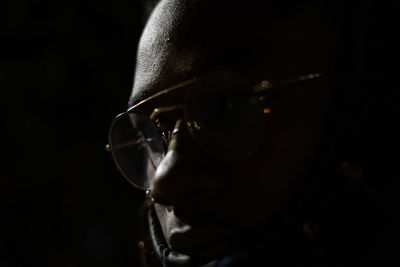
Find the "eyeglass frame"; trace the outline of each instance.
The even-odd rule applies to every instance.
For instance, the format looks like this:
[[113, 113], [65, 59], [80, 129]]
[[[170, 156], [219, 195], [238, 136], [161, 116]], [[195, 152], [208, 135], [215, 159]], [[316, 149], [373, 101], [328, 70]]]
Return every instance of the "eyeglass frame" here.
[[[106, 151], [111, 153], [115, 164], [120, 172], [126, 180], [136, 188], [146, 191], [149, 189], [140, 186], [131, 181], [131, 180], [125, 173], [120, 166], [113, 152], [113, 148], [111, 146], [111, 136], [113, 127], [118, 120], [122, 117], [130, 113], [138, 113], [147, 116], [155, 125], [158, 129], [157, 123], [151, 118], [163, 112], [159, 109], [161, 108], [165, 109], [172, 108], [183, 108], [183, 104], [181, 105], [174, 105], [158, 107], [154, 108], [153, 112], [149, 115], [142, 112], [135, 111], [146, 103], [161, 96], [166, 95], [176, 90], [186, 88], [186, 91], [182, 92], [185, 95], [190, 86], [202, 80], [204, 76], [202, 77], [194, 77], [174, 85], [156, 93], [144, 99], [130, 107], [126, 111], [119, 114], [112, 120], [109, 130], [108, 135], [108, 143], [106, 146]], [[286, 86], [296, 85], [300, 83], [316, 79], [321, 77], [325, 75], [324, 73], [309, 73], [307, 74], [299, 75], [292, 78], [285, 79], [279, 80], [272, 82], [267, 79], [262, 79], [261, 82], [255, 84], [252, 88], [252, 93], [256, 95], [265, 92], [269, 92], [270, 90]], [[190, 124], [186, 122], [186, 127], [192, 127]], [[264, 96], [261, 94], [260, 97]], [[271, 111], [269, 109], [268, 113]]]

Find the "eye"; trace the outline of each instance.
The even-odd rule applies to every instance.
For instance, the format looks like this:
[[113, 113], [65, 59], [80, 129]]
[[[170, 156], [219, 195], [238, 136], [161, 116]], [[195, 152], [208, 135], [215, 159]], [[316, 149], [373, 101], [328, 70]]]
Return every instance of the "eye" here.
[[229, 110], [230, 111], [237, 110], [241, 110], [246, 108], [251, 105], [255, 102], [255, 98], [253, 96], [245, 94], [231, 94], [233, 95], [225, 96], [224, 103], [225, 109]]
[[258, 107], [261, 111], [267, 107], [269, 107], [276, 97], [276, 94], [265, 94], [261, 95], [253, 94], [245, 92], [239, 92], [241, 93], [231, 94], [223, 98], [223, 106], [225, 111], [230, 112], [238, 112], [247, 110], [250, 108]]

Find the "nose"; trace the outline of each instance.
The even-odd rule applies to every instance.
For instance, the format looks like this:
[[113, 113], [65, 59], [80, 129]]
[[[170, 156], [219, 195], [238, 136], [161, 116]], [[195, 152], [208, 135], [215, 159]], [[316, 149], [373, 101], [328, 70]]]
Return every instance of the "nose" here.
[[192, 206], [211, 199], [218, 195], [226, 184], [226, 173], [220, 165], [207, 156], [198, 146], [190, 136], [190, 134], [184, 122], [180, 118], [177, 122], [170, 141], [166, 155], [158, 167], [151, 183], [151, 196], [156, 203], [168, 206], [183, 207]]

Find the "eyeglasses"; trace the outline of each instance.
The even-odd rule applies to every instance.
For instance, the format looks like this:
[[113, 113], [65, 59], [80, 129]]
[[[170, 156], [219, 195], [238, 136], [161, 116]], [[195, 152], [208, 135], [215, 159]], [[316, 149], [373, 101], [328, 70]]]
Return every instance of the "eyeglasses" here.
[[284, 90], [306, 81], [313, 80], [323, 75], [318, 73], [307, 74], [284, 80], [268, 80], [264, 79], [256, 83], [238, 75], [228, 72], [216, 71], [198, 78], [193, 78], [161, 91], [138, 103], [116, 117], [112, 122], [109, 132], [107, 150], [111, 152], [116, 165], [123, 175], [131, 184], [140, 189], [145, 190], [150, 188], [151, 180], [158, 166], [165, 156], [171, 139], [182, 127], [186, 127], [198, 148], [208, 156], [220, 162], [233, 162], [247, 158], [256, 151], [264, 132], [268, 118], [272, 112], [275, 98]]

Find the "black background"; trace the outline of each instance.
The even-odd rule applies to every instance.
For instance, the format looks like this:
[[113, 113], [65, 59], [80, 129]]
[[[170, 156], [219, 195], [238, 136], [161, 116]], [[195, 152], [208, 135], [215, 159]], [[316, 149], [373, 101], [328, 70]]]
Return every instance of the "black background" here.
[[1, 195], [0, 266], [137, 266], [137, 243], [140, 239], [141, 233], [137, 224], [137, 208], [143, 197], [143, 193], [131, 187], [119, 174], [105, 148], [109, 124], [116, 114], [125, 110], [132, 86], [137, 42], [144, 24], [143, 4], [139, 1], [126, 0], [114, 1], [37, 1], [13, 0], [1, 4], [1, 24], [7, 28], [1, 30], [0, 71], [2, 126], [2, 146]]
[[[113, 163], [110, 154], [105, 151], [108, 128], [114, 116], [126, 109], [132, 86], [137, 44], [144, 25], [145, 15], [142, 0], [96, 1], [71, 1], [67, 0], [47, 1], [12, 0], [0, 3], [0, 93], [1, 121], [0, 218], [0, 266], [139, 266], [137, 244], [142, 238], [142, 228], [138, 223], [138, 208], [145, 194], [131, 187], [120, 175]], [[367, 37], [368, 60], [363, 62], [371, 72], [379, 75], [382, 84], [376, 88], [372, 85], [370, 120], [363, 131], [367, 133], [360, 153], [369, 153], [379, 177], [386, 177], [377, 181], [383, 185], [380, 193], [370, 189], [376, 209], [384, 213], [397, 215], [398, 181], [398, 149], [394, 141], [398, 141], [397, 125], [399, 116], [399, 77], [398, 2], [390, 1], [391, 5], [382, 4], [380, 10], [374, 10], [375, 17], [373, 30]], [[386, 236], [378, 240], [394, 240], [392, 229], [398, 229], [398, 219], [392, 221]], [[383, 216], [375, 216], [375, 220], [386, 222]], [[355, 56], [354, 51], [350, 47], [348, 56]], [[387, 182], [389, 176], [393, 183]]]

